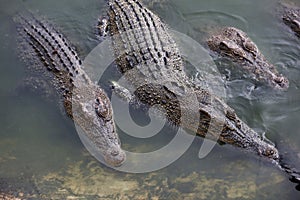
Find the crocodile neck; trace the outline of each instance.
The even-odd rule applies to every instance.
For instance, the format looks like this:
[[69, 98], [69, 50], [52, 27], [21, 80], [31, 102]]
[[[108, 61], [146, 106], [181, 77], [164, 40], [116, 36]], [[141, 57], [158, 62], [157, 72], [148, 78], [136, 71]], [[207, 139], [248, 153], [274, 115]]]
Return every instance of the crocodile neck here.
[[[166, 112], [166, 117], [171, 123], [196, 132], [199, 136], [211, 138], [220, 142], [229, 144], [246, 149], [269, 159], [277, 162], [278, 158], [278, 151], [274, 146], [265, 141], [254, 131], [238, 118], [234, 111], [220, 99], [194, 84], [186, 75], [180, 53], [177, 46], [172, 37], [168, 32], [168, 28], [158, 17], [136, 0], [110, 0], [108, 4], [109, 27], [109, 31], [112, 37], [112, 44], [116, 59], [116, 63], [120, 70], [128, 81], [137, 88], [134, 93], [135, 97], [141, 102], [149, 106], [158, 105], [162, 107]], [[189, 97], [194, 95], [196, 101]]]

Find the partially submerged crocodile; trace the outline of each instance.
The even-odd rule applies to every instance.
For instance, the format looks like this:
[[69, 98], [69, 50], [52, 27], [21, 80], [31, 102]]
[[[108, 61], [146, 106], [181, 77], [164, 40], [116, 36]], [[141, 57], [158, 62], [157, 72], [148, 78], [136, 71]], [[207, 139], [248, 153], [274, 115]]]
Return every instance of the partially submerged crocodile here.
[[[127, 101], [132, 101], [139, 105], [142, 104], [150, 107], [158, 104], [160, 110], [165, 111], [165, 115], [170, 123], [193, 131], [199, 136], [204, 137], [241, 148], [267, 159], [289, 174], [294, 182], [300, 182], [300, 174], [289, 166], [283, 163], [280, 155], [274, 144], [270, 143], [267, 139], [262, 137], [241, 120], [232, 109], [221, 99], [197, 85], [187, 77], [184, 71], [184, 63], [178, 48], [167, 27], [158, 17], [145, 7], [137, 0], [108, 0], [108, 17], [105, 21], [108, 26], [103, 27], [112, 38], [112, 46], [116, 59], [116, 64], [119, 69], [127, 81], [131, 83], [136, 90], [132, 92], [117, 83], [113, 84], [113, 88], [120, 97]], [[269, 81], [272, 85], [278, 88], [288, 88], [288, 80], [280, 75], [278, 73], [272, 65], [268, 64], [251, 41], [245, 41], [248, 49], [255, 51], [257, 56], [261, 56], [256, 61], [263, 66], [260, 72], [267, 74], [259, 80]], [[254, 52], [251, 53], [255, 56]]]
[[[125, 77], [136, 89], [131, 99], [136, 99], [140, 102], [149, 106], [158, 105], [165, 109], [167, 119], [174, 124], [196, 132], [199, 136], [212, 138], [222, 143], [231, 144], [257, 154], [277, 163], [279, 158], [278, 152], [275, 146], [267, 141], [261, 138], [259, 134], [254, 131], [241, 121], [232, 108], [231, 108], [222, 100], [196, 85], [188, 78], [184, 71], [184, 64], [177, 46], [168, 30], [167, 26], [154, 14], [146, 8], [137, 0], [109, 0], [108, 13], [108, 31], [113, 40], [112, 44], [116, 59], [116, 64]], [[118, 91], [123, 91], [123, 93], [131, 93], [118, 85], [115, 85]]]
[[[24, 45], [28, 48], [24, 55], [28, 59], [35, 59], [36, 56], [40, 61], [36, 64], [44, 65], [55, 77], [57, 88], [61, 94], [67, 114], [81, 127], [85, 135], [94, 144], [92, 144], [103, 156], [106, 162], [113, 166], [120, 166], [125, 160], [125, 154], [120, 145], [120, 141], [116, 132], [115, 124], [113, 120], [113, 111], [109, 99], [103, 90], [99, 86], [92, 82], [83, 70], [81, 66], [81, 61], [76, 52], [71, 46], [64, 36], [49, 25], [32, 17], [27, 18], [20, 16], [16, 20], [20, 25], [19, 29]], [[29, 53], [32, 52], [33, 56]]]
[[218, 33], [213, 34], [207, 39], [207, 43], [210, 49], [220, 55], [228, 58], [235, 63], [245, 69], [247, 73], [251, 73], [255, 80], [264, 82], [268, 83], [272, 87], [278, 89], [287, 89], [289, 86], [289, 82], [287, 78], [282, 75], [276, 70], [275, 66], [268, 62], [264, 56], [259, 50], [253, 41], [248, 37], [246, 33], [236, 28], [232, 27], [226, 27], [216, 32]]
[[293, 8], [289, 7], [285, 7], [284, 9], [284, 13], [282, 17], [283, 20], [285, 24], [291, 28], [294, 31], [295, 35], [299, 37], [300, 39], [300, 8], [294, 7]]

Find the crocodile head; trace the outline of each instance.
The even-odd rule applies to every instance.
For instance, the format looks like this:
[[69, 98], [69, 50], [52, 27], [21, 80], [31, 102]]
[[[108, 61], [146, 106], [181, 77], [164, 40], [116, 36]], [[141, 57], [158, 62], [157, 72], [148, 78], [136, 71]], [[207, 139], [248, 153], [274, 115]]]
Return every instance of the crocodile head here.
[[[263, 145], [258, 147], [258, 151], [261, 156], [265, 157], [274, 161], [277, 162], [279, 161], [279, 153], [275, 146], [271, 144], [267, 143], [266, 143]], [[262, 148], [260, 147], [264, 146], [264, 148]]]
[[282, 18], [285, 24], [291, 28], [299, 38], [300, 36], [300, 8], [291, 8], [287, 7], [286, 6], [285, 11], [282, 17]]
[[99, 127], [102, 133], [104, 139], [105, 145], [102, 146], [106, 148], [102, 149], [105, 161], [109, 164], [113, 166], [120, 166], [125, 160], [126, 156], [123, 150], [121, 149], [119, 137], [118, 137], [113, 119], [113, 112], [110, 101], [109, 100], [105, 93], [104, 93], [101, 88], [96, 94], [96, 100], [94, 105], [97, 118], [97, 120], [101, 126], [102, 127]]
[[73, 90], [72, 103], [73, 114], [73, 118], [75, 122], [82, 130], [84, 134], [79, 133], [85, 144], [86, 144], [91, 148], [88, 148], [92, 154], [97, 155], [101, 155], [104, 159], [107, 164], [113, 166], [118, 166], [122, 165], [126, 158], [125, 152], [122, 150], [120, 140], [118, 136], [113, 118], [113, 112], [110, 101], [105, 93], [98, 85], [92, 84], [85, 84], [83, 85], [77, 84]]
[[236, 28], [230, 27], [226, 27], [212, 35], [208, 38], [207, 43], [210, 49], [220, 55], [227, 58], [241, 66], [255, 77], [255, 81], [260, 81], [267, 82], [271, 86], [277, 89], [287, 89], [289, 85], [289, 81], [277, 71], [273, 65], [269, 63], [261, 53], [253, 41], [242, 31]]

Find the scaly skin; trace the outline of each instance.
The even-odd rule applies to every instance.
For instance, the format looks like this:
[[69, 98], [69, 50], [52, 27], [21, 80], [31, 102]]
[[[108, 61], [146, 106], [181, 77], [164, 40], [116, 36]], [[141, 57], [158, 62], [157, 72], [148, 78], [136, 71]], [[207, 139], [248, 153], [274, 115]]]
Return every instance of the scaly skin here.
[[63, 35], [57, 32], [54, 28], [43, 22], [33, 18], [29, 18], [19, 17], [17, 20], [20, 25], [19, 30], [20, 35], [23, 39], [23, 45], [27, 46], [26, 59], [32, 59], [39, 58], [38, 65], [43, 65], [55, 76], [57, 88], [63, 96], [64, 106], [67, 113], [82, 129], [86, 137], [91, 141], [93, 146], [101, 153], [108, 164], [114, 166], [120, 166], [125, 160], [125, 154], [121, 148], [120, 141], [118, 137], [113, 119], [113, 113], [110, 101], [104, 91], [97, 85], [92, 82], [87, 75], [81, 68], [81, 62], [75, 50], [71, 46]]
[[116, 64], [125, 77], [136, 89], [132, 97], [130, 97], [130, 92], [115, 83], [115, 90], [119, 92], [125, 99], [135, 99], [140, 102], [149, 106], [158, 105], [162, 107], [166, 112], [166, 117], [172, 124], [186, 128], [195, 132], [200, 136], [210, 138], [218, 141], [236, 146], [259, 155], [277, 163], [279, 158], [278, 152], [275, 146], [262, 139], [259, 135], [238, 118], [234, 111], [222, 100], [196, 85], [187, 77], [183, 69], [183, 62], [177, 46], [169, 32], [167, 27], [158, 17], [136, 0], [109, 0], [108, 7], [108, 31], [112, 39], [112, 45], [116, 59]]
[[274, 66], [268, 62], [251, 39], [242, 31], [236, 28], [232, 27], [226, 27], [216, 33], [211, 35], [207, 40], [207, 43], [210, 49], [220, 55], [228, 58], [239, 65], [240, 65], [249, 73], [253, 74], [256, 80], [268, 83], [271, 87], [282, 90], [283, 89], [287, 89], [289, 86], [289, 82], [287, 78], [278, 73]]
[[296, 7], [293, 8], [289, 7], [285, 7], [284, 9], [284, 13], [282, 17], [283, 20], [285, 24], [291, 28], [294, 32], [296, 36], [300, 38], [300, 8]]

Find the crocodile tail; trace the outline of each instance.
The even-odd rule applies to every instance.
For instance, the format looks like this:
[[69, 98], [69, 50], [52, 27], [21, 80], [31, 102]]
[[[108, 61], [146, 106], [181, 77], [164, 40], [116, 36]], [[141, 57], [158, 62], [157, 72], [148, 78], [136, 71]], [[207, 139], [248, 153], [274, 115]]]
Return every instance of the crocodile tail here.
[[289, 177], [290, 181], [297, 184], [296, 188], [299, 192], [300, 190], [300, 169], [295, 167], [300, 165], [300, 153], [296, 153], [300, 151], [295, 149], [297, 148], [289, 146], [285, 140], [281, 140], [281, 142], [277, 144], [278, 148], [280, 151], [280, 158], [278, 163], [280, 168], [284, 171], [286, 172]]
[[[14, 19], [17, 24], [17, 28], [19, 37], [19, 42], [21, 57], [30, 65], [31, 71], [40, 72], [46, 75], [54, 75], [53, 85], [57, 88], [58, 92], [63, 95], [64, 103], [64, 107], [68, 116], [72, 117], [71, 99], [72, 95], [72, 90], [74, 86], [74, 82], [77, 75], [80, 74], [82, 62], [78, 56], [74, 48], [70, 44], [64, 36], [47, 23], [41, 20], [36, 19], [33, 15], [29, 14], [25, 16], [19, 15]], [[47, 70], [51, 73], [46, 73]]]
[[[39, 59], [48, 70], [54, 73], [65, 71], [69, 73], [70, 77], [73, 77], [77, 75], [82, 62], [74, 49], [62, 34], [57, 31], [51, 26], [49, 24], [37, 19], [31, 15], [26, 17], [24, 16], [18, 15], [15, 19], [18, 25], [18, 31], [23, 40], [23, 47], [25, 44], [29, 48], [31, 48], [31, 52], [34, 52]], [[32, 55], [25, 56], [26, 52], [22, 54], [29, 59], [32, 59]]]
[[290, 181], [297, 184], [296, 189], [296, 190], [300, 191], [300, 170], [298, 169], [293, 168], [293, 167], [286, 163], [280, 162], [279, 163], [281, 168], [288, 174], [289, 178]]

